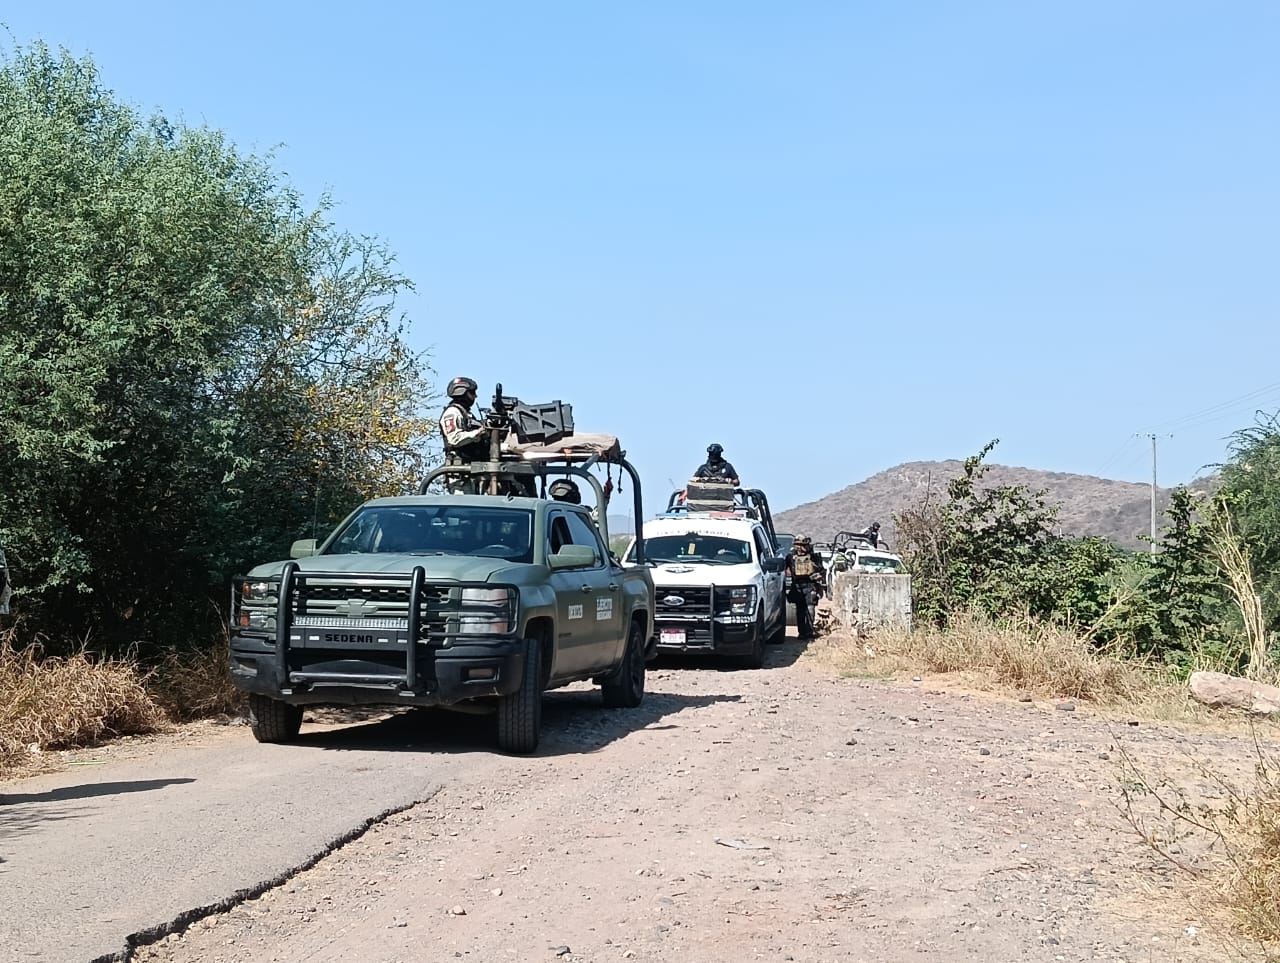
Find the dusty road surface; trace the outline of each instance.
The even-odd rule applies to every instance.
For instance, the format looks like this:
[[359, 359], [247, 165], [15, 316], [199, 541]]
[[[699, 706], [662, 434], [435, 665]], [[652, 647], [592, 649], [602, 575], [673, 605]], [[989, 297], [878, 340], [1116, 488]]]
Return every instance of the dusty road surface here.
[[[638, 710], [603, 710], [598, 692], [581, 686], [548, 694], [543, 748], [531, 759], [496, 755], [482, 719], [426, 713], [334, 728], [306, 727], [299, 746], [258, 746], [244, 728], [231, 728], [196, 745], [99, 754], [102, 764], [0, 786], [0, 936], [6, 958], [47, 963], [112, 958], [171, 963], [251, 961], [691, 961], [1203, 961], [1225, 959], [1226, 947], [1191, 904], [1166, 894], [1159, 860], [1139, 844], [1116, 810], [1119, 749], [1175, 767], [1188, 749], [1247, 767], [1248, 738], [1102, 720], [1087, 710], [943, 693], [923, 683], [901, 684], [834, 678], [803, 657], [791, 640], [759, 671], [725, 671], [707, 664], [651, 669], [645, 703]], [[132, 933], [152, 939], [178, 921], [160, 941], [126, 950]]]

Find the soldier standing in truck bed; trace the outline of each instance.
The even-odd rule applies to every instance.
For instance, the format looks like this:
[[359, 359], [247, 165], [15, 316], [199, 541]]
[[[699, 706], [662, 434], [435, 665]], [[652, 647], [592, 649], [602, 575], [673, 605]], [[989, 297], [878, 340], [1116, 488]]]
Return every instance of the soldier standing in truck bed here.
[[[448, 384], [447, 393], [450, 400], [442, 412], [439, 423], [445, 451], [445, 464], [451, 466], [469, 464], [474, 461], [487, 461], [489, 454], [489, 433], [482, 423], [473, 416], [472, 409], [477, 397], [477, 383], [468, 377], [455, 377]], [[449, 492], [457, 493], [469, 491], [469, 479], [459, 475], [445, 476]]]
[[731, 463], [723, 458], [723, 447], [717, 443], [713, 443], [707, 448], [708, 460], [696, 470], [693, 476], [694, 480], [716, 481], [725, 482], [736, 486], [740, 484], [739, 477]]

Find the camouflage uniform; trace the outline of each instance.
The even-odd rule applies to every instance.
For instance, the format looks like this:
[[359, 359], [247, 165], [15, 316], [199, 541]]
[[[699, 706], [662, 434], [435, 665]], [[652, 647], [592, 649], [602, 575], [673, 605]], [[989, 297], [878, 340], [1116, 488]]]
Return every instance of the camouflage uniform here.
[[[811, 542], [799, 535], [786, 558], [786, 573], [792, 578], [788, 599], [796, 605], [797, 636], [802, 639], [813, 639], [816, 609], [825, 579], [825, 575], [821, 557], [812, 551]], [[810, 548], [808, 552], [797, 552], [794, 545], [805, 545]]]
[[[446, 406], [439, 420], [439, 425], [445, 448], [445, 466], [467, 465], [475, 461], [487, 461], [489, 455], [488, 430], [472, 414], [470, 408], [461, 401], [455, 399]], [[447, 475], [445, 480], [448, 491], [455, 494], [471, 492], [474, 486], [470, 477], [463, 475]]]
[[478, 460], [487, 460], [489, 452], [489, 434], [483, 424], [473, 416], [469, 407], [455, 399], [446, 406], [439, 421], [446, 452], [446, 465], [466, 464]]

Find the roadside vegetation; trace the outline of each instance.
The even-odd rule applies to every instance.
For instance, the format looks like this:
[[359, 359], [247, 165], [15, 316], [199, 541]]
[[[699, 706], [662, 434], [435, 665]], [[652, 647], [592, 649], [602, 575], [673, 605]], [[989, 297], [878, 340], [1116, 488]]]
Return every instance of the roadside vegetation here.
[[[1062, 536], [1044, 491], [983, 484], [984, 462], [995, 441], [966, 461], [961, 475], [895, 517], [900, 551], [912, 576], [914, 630], [879, 630], [865, 636], [837, 632], [811, 647], [810, 656], [850, 675], [880, 677], [914, 674], [948, 675], [963, 685], [1034, 697], [1078, 700], [1132, 717], [1191, 720], [1224, 718], [1190, 699], [1186, 681], [1197, 670], [1214, 670], [1268, 684], [1277, 683], [1280, 630], [1280, 422], [1260, 414], [1255, 425], [1237, 433], [1213, 491], [1175, 490], [1155, 551], [1126, 551], [1103, 539]], [[1229, 786], [1221, 775], [1204, 770], [1226, 789], [1227, 805], [1195, 808], [1165, 773], [1126, 779], [1129, 792], [1145, 792], [1160, 803], [1151, 819], [1164, 822], [1167, 833], [1144, 830], [1144, 838], [1167, 855], [1178, 829], [1213, 837], [1198, 865], [1173, 861], [1209, 879], [1203, 891], [1235, 917], [1240, 934], [1280, 948], [1280, 759], [1259, 739], [1257, 776], [1248, 786]]]
[[364, 497], [400, 492], [420, 479], [430, 453], [432, 374], [423, 356], [409, 348], [396, 297], [411, 287], [384, 244], [331, 224], [328, 197], [309, 206], [267, 158], [243, 154], [222, 132], [140, 112], [114, 98], [92, 61], [36, 44], [0, 54], [0, 470], [0, 536], [16, 588], [0, 654], [0, 759], [152, 729], [170, 720], [226, 711], [233, 701], [222, 664], [229, 580], [252, 561], [286, 556], [292, 540], [323, 532]]

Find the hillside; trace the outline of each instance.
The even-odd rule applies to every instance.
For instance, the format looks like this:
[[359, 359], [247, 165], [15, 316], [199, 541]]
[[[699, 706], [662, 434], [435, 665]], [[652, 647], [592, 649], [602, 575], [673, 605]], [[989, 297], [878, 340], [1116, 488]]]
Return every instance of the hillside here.
[[[839, 530], [860, 530], [876, 520], [890, 545], [894, 546], [893, 515], [918, 500], [932, 487], [937, 497], [945, 497], [946, 481], [962, 472], [963, 464], [960, 460], [908, 463], [891, 468], [822, 498], [776, 514], [775, 521], [778, 531], [807, 533], [816, 540], [828, 540]], [[1060, 505], [1059, 521], [1061, 530], [1068, 535], [1101, 535], [1127, 548], [1143, 548], [1147, 543], [1138, 538], [1150, 531], [1150, 485], [1072, 474], [991, 464], [982, 481], [986, 486], [1024, 485], [1034, 490], [1046, 489], [1048, 501]], [[1157, 489], [1157, 510], [1163, 512], [1168, 503], [1171, 488]], [[1212, 479], [1194, 481], [1193, 485], [1212, 483]]]

